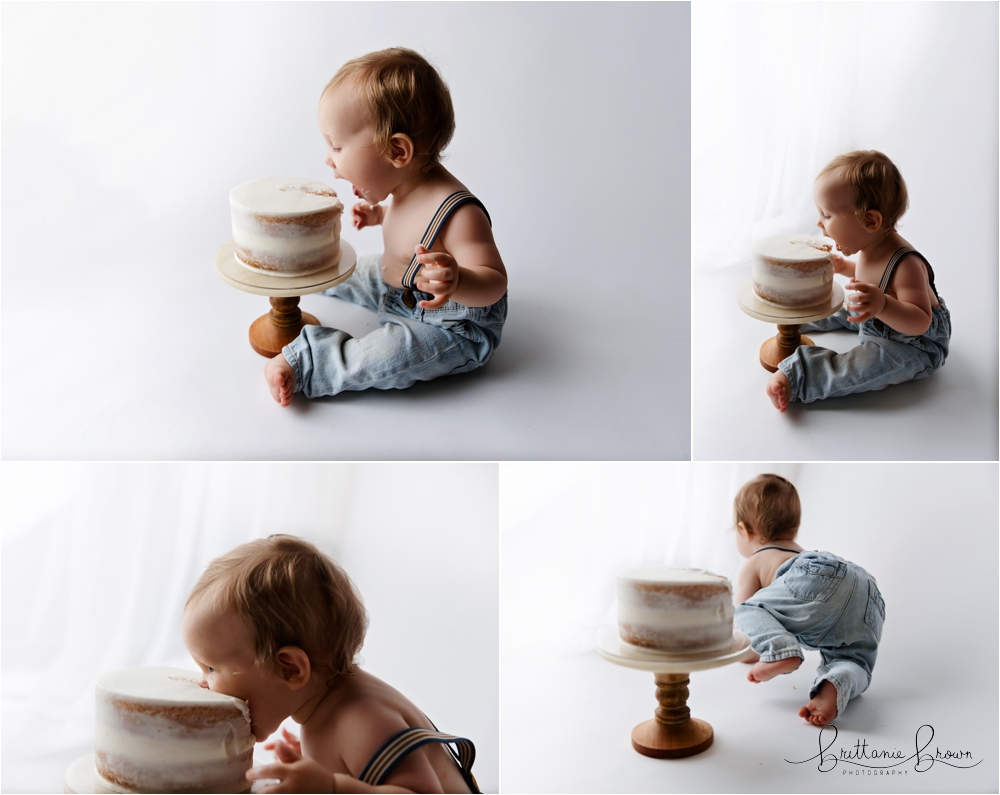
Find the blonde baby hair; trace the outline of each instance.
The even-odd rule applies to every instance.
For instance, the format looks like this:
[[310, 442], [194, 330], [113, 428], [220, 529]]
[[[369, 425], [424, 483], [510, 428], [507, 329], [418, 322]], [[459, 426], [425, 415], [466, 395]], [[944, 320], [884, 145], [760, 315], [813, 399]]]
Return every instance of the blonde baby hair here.
[[855, 212], [858, 219], [862, 221], [869, 210], [877, 210], [882, 216], [882, 230], [894, 231], [898, 220], [905, 212], [908, 206], [908, 195], [906, 185], [898, 169], [885, 154], [874, 150], [858, 150], [837, 156], [821, 171], [817, 178], [830, 174], [836, 174], [843, 182], [851, 187], [855, 197]]
[[346, 62], [324, 88], [323, 95], [344, 83], [350, 83], [358, 93], [362, 105], [369, 113], [375, 143], [384, 154], [388, 152], [391, 135], [403, 132], [413, 140], [418, 158], [426, 170], [440, 161], [441, 153], [449, 143], [455, 130], [455, 118], [450, 92], [437, 70], [417, 52], [400, 46], [370, 53]]
[[254, 649], [255, 665], [276, 671], [275, 652], [285, 646], [298, 646], [307, 653], [313, 668], [332, 678], [351, 672], [365, 636], [368, 618], [361, 599], [350, 579], [340, 566], [309, 542], [291, 535], [271, 535], [239, 546], [211, 562], [188, 596], [184, 609], [207, 598], [214, 599], [216, 608], [237, 615], [246, 628]]
[[762, 474], [742, 485], [734, 500], [734, 524], [743, 523], [749, 531], [767, 541], [790, 540], [796, 536], [801, 518], [801, 507], [799, 497], [793, 484], [785, 478], [775, 474]]

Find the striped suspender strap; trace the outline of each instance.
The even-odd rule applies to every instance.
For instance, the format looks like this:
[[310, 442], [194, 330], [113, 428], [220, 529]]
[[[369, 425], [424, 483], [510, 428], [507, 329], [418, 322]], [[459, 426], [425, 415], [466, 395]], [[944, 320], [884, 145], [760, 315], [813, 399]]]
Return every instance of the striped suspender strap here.
[[[487, 220], [491, 222], [489, 214], [482, 202], [468, 191], [462, 190], [452, 194], [444, 200], [432, 218], [420, 242], [424, 248], [430, 249], [444, 224], [455, 210], [462, 205], [470, 202], [479, 206], [487, 216]], [[416, 289], [416, 276], [421, 266], [414, 254], [401, 280], [404, 287], [411, 289]]]
[[[471, 772], [475, 759], [475, 748], [472, 742], [467, 739], [423, 728], [408, 728], [401, 731], [389, 739], [367, 764], [359, 777], [360, 781], [375, 786], [381, 785], [392, 771], [405, 757], [418, 748], [429, 743], [440, 743], [444, 744], [456, 762], [466, 782], [474, 793], [478, 793], [479, 789]], [[457, 747], [457, 753], [450, 748], [451, 743]]]
[[903, 258], [911, 253], [914, 254], [922, 260], [927, 268], [929, 283], [936, 297], [940, 300], [934, 281], [934, 274], [931, 266], [924, 256], [911, 247], [902, 247], [895, 252], [890, 259], [883, 273], [882, 278], [879, 284], [879, 288], [882, 292], [886, 291], [894, 271], [896, 267]]

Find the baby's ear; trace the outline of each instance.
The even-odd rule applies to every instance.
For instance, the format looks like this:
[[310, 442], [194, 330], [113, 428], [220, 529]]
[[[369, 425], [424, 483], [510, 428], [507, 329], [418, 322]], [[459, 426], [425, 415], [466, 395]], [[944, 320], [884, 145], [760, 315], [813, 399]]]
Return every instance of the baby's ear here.
[[410, 136], [404, 133], [394, 133], [389, 140], [388, 154], [389, 158], [395, 167], [400, 168], [407, 166], [413, 161], [415, 153], [415, 146], [413, 141]]
[[883, 219], [881, 213], [876, 210], [870, 210], [865, 213], [864, 224], [866, 230], [871, 233], [877, 232], [882, 226]]
[[297, 689], [308, 683], [311, 673], [311, 664], [307, 653], [299, 647], [287, 646], [279, 649], [274, 656], [278, 673], [293, 689]]

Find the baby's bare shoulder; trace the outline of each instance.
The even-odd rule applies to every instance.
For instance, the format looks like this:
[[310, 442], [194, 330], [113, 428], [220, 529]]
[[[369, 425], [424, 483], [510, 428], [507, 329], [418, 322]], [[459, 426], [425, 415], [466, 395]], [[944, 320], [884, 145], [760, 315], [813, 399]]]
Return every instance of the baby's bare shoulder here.
[[335, 748], [353, 775], [357, 776], [390, 737], [407, 728], [407, 723], [402, 713], [384, 700], [368, 693], [342, 701], [326, 725], [320, 729], [324, 733], [323, 744], [330, 748]]

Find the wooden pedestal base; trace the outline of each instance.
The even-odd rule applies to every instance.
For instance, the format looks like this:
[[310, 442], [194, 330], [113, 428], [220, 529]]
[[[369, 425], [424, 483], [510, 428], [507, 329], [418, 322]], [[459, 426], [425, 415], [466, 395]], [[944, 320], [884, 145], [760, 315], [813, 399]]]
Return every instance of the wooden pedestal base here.
[[298, 337], [304, 325], [321, 325], [316, 317], [299, 309], [300, 297], [270, 297], [271, 311], [254, 321], [249, 330], [249, 337], [252, 348], [260, 355], [271, 358], [280, 353], [283, 347]]
[[800, 324], [792, 325], [785, 325], [777, 324], [778, 335], [764, 342], [760, 349], [760, 364], [771, 373], [776, 372], [778, 363], [792, 354], [800, 345], [810, 345], [814, 344], [811, 339], [800, 334]]
[[835, 282], [832, 286], [831, 296], [825, 303], [810, 307], [798, 308], [779, 307], [762, 301], [754, 292], [752, 280], [747, 280], [738, 291], [737, 301], [740, 308], [744, 313], [758, 320], [777, 324], [778, 335], [766, 341], [760, 348], [759, 359], [761, 365], [770, 372], [776, 372], [778, 363], [792, 354], [800, 345], [814, 345], [812, 340], [800, 334], [801, 324], [818, 321], [836, 313], [844, 305], [844, 291], [840, 284]]
[[690, 717], [690, 710], [687, 705], [689, 677], [688, 673], [655, 673], [657, 708], [654, 713], [656, 718], [643, 722], [634, 728], [631, 735], [632, 746], [638, 753], [655, 758], [679, 758], [698, 754], [712, 745], [714, 734], [711, 725], [704, 721]]

